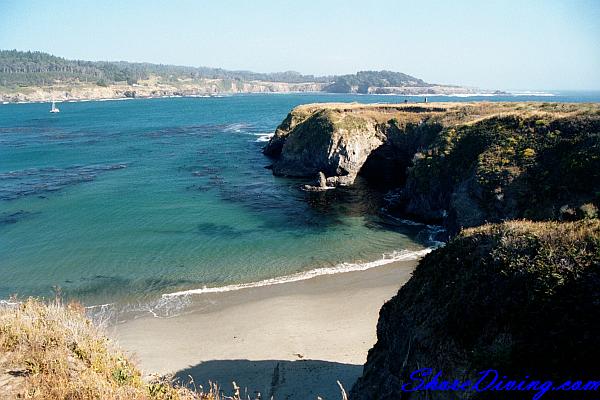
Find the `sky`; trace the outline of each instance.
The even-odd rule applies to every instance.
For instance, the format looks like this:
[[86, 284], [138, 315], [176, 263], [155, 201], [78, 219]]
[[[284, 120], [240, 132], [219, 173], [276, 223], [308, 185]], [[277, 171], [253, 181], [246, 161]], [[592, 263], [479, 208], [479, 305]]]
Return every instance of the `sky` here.
[[0, 0], [0, 49], [39, 50], [70, 59], [135, 61], [267, 72], [294, 70], [305, 74], [326, 75], [352, 73], [361, 70], [392, 70], [406, 73], [433, 83], [455, 84], [490, 89], [517, 90], [600, 90], [600, 0], [454, 0], [444, 1], [264, 0], [176, 1], [132, 0], [126, 1]]

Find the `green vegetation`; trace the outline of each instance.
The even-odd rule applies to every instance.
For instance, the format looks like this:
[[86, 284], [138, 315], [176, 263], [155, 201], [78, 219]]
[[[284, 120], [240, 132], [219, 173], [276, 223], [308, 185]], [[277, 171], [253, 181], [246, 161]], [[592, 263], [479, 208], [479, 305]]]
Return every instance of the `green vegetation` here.
[[352, 75], [337, 76], [332, 84], [326, 87], [324, 91], [335, 93], [349, 93], [353, 92], [364, 93], [369, 93], [369, 87], [393, 87], [416, 86], [423, 87], [429, 85], [422, 80], [406, 74], [383, 70], [385, 71], [361, 71]]
[[160, 77], [163, 81], [205, 79], [223, 79], [235, 81], [259, 81], [292, 83], [313, 82], [330, 82], [330, 77], [317, 77], [310, 75], [302, 75], [293, 71], [274, 73], [257, 73], [246, 71], [230, 71], [218, 68], [180, 66], [144, 63], [132, 63], [121, 61], [117, 62], [69, 60], [41, 52], [25, 52], [14, 50], [0, 50], [0, 86], [40, 86], [51, 85], [57, 81], [64, 82], [88, 82], [103, 85], [118, 82], [125, 82], [132, 84], [153, 76]]
[[178, 66], [146, 63], [133, 63], [121, 61], [116, 62], [71, 60], [36, 51], [0, 50], [0, 86], [16, 88], [31, 86], [47, 86], [57, 83], [97, 83], [100, 87], [116, 83], [134, 84], [141, 80], [157, 77], [163, 82], [190, 81], [202, 79], [216, 79], [223, 80], [220, 84], [222, 88], [230, 89], [232, 83], [254, 81], [292, 83], [304, 83], [311, 82], [327, 84], [325, 91], [342, 93], [353, 92], [367, 93], [368, 87], [428, 86], [424, 81], [402, 73], [387, 71], [361, 71], [354, 75], [332, 76], [323, 76], [303, 75], [294, 71], [270, 73], [258, 73], [247, 71], [230, 71], [219, 68]]
[[[597, 110], [568, 116], [558, 113], [549, 113], [541, 115], [513, 114], [492, 116], [472, 123], [460, 124], [442, 129], [436, 137], [415, 156], [413, 165], [409, 170], [405, 196], [413, 198], [428, 198], [428, 209], [448, 210], [457, 215], [457, 230], [462, 226], [474, 226], [486, 222], [497, 222], [508, 219], [525, 218], [536, 220], [568, 220], [579, 219], [595, 213], [600, 205], [600, 115]], [[412, 209], [417, 210], [423, 206], [413, 205]], [[470, 218], [460, 218], [466, 214]]]
[[[556, 377], [575, 376], [579, 379], [591, 374], [593, 369], [588, 363], [600, 356], [599, 349], [592, 344], [595, 321], [593, 316], [600, 317], [600, 305], [596, 300], [600, 283], [600, 220], [585, 220], [573, 223], [516, 221], [467, 229], [443, 249], [424, 259], [415, 273], [415, 280], [428, 280], [427, 290], [440, 290], [434, 301], [445, 304], [442, 318], [431, 322], [440, 338], [451, 339], [456, 345], [468, 350], [474, 368], [484, 368], [490, 365], [509, 371], [535, 371], [541, 375]], [[448, 277], [452, 277], [452, 284], [448, 286]]]
[[[445, 372], [442, 379], [478, 379], [477, 372], [493, 368], [514, 379], [522, 379], [526, 374], [533, 379], [562, 381], [595, 379], [596, 364], [600, 354], [597, 339], [600, 304], [598, 300], [600, 281], [600, 223], [597, 219], [574, 222], [540, 222], [514, 221], [464, 230], [444, 247], [433, 252], [422, 259], [409, 282], [400, 289], [397, 296], [383, 306], [378, 325], [378, 342], [369, 353], [363, 376], [352, 390], [351, 399], [401, 399], [401, 384], [409, 381], [411, 371], [426, 367]], [[421, 392], [415, 399], [448, 399], [448, 392]], [[498, 394], [488, 393], [452, 393], [459, 398], [499, 398]], [[511, 392], [502, 395], [511, 399]], [[575, 398], [567, 392], [565, 398]], [[373, 388], [379, 388], [374, 397]]]

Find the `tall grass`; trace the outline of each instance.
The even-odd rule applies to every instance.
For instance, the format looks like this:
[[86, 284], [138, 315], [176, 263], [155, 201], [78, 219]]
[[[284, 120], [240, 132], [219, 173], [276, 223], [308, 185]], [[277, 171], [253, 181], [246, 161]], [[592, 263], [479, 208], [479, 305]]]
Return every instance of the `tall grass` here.
[[218, 387], [213, 386], [206, 391], [200, 390], [193, 391], [173, 385], [169, 378], [155, 378], [148, 382], [143, 381], [140, 370], [108, 339], [85, 317], [83, 307], [76, 303], [63, 304], [58, 299], [47, 303], [31, 298], [23, 302], [0, 306], [0, 398], [57, 399], [83, 400], [90, 399], [116, 400], [121, 399], [220, 399]]

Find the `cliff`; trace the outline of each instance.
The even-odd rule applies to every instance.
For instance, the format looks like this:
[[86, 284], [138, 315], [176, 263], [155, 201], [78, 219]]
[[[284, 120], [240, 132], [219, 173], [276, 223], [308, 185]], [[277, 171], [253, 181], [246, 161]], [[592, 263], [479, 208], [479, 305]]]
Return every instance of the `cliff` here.
[[537, 220], [572, 220], [596, 216], [600, 200], [600, 106], [596, 104], [518, 103], [422, 103], [394, 105], [316, 104], [299, 106], [292, 111], [277, 129], [263, 152], [273, 158], [273, 173], [277, 175], [305, 177], [314, 177], [320, 172], [324, 172], [328, 186], [351, 185], [359, 174], [371, 181], [392, 190], [396, 199], [391, 209], [418, 220], [446, 225], [451, 232], [485, 223], [522, 218]]
[[134, 84], [119, 82], [102, 84], [77, 82], [63, 83], [41, 86], [36, 85], [10, 88], [0, 86], [0, 102], [10, 103], [19, 102], [47, 102], [52, 101], [89, 100], [128, 98], [145, 98], [179, 96], [206, 96], [219, 94], [312, 92], [319, 91], [324, 84], [315, 82], [295, 83], [259, 81], [237, 81], [225, 79], [187, 79], [163, 81], [157, 77], [153, 76], [145, 80], [140, 80]]
[[[353, 400], [511, 398], [513, 393], [444, 390], [403, 392], [403, 384], [409, 389], [422, 379], [427, 383], [440, 371], [439, 381], [477, 382], [481, 370], [498, 369], [502, 380], [553, 380], [559, 384], [569, 379], [597, 380], [595, 363], [600, 354], [596, 343], [600, 325], [600, 222], [597, 217], [600, 198], [600, 104], [521, 103], [436, 103], [388, 105], [316, 104], [297, 107], [287, 116], [263, 151], [274, 159], [274, 174], [308, 177], [323, 173], [326, 186], [351, 185], [358, 175], [390, 191], [392, 211], [424, 221], [444, 224], [454, 238], [422, 259], [408, 283], [380, 310], [376, 344], [370, 351], [362, 376], [351, 390]], [[413, 371], [430, 367], [433, 376], [410, 378]], [[553, 394], [553, 398], [574, 398], [569, 392]]]
[[[352, 389], [350, 398], [355, 400], [499, 398], [531, 398], [535, 392], [497, 392], [417, 391], [409, 394], [401, 390], [402, 385], [408, 384], [407, 390], [417, 382], [409, 378], [412, 372], [421, 368], [432, 368], [435, 374], [442, 371], [441, 380], [478, 381], [480, 372], [491, 368], [515, 381], [526, 378], [555, 381], [597, 379], [597, 361], [600, 354], [597, 339], [600, 325], [600, 220], [586, 220], [572, 223], [516, 221], [467, 229], [442, 248], [431, 253], [421, 260], [412, 277], [381, 310], [377, 330], [378, 342], [370, 351], [363, 375]], [[591, 398], [580, 392], [576, 395], [566, 392], [566, 397], [553, 393], [553, 398]]]

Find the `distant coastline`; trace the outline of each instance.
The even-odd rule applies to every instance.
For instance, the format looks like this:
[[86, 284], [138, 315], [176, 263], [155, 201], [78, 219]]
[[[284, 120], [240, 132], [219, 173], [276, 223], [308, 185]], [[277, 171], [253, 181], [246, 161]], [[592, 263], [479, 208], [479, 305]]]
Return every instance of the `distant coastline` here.
[[76, 87], [66, 89], [50, 90], [46, 87], [30, 88], [34, 90], [35, 95], [26, 94], [21, 92], [9, 92], [0, 87], [0, 105], [15, 104], [49, 103], [53, 101], [60, 102], [116, 101], [140, 99], [183, 98], [210, 98], [249, 94], [329, 94], [333, 95], [346, 94], [351, 94], [359, 96], [365, 95], [386, 97], [391, 96], [403, 96], [411, 98], [434, 97], [461, 97], [465, 98], [474, 97], [522, 96], [537, 97], [553, 97], [557, 95], [549, 92], [493, 92], [477, 90], [458, 92], [449, 91], [445, 93], [439, 92], [434, 93], [416, 91], [409, 93], [333, 93], [320, 90], [306, 90], [287, 84], [282, 84], [282, 90], [272, 90], [272, 82], [261, 82], [256, 84], [259, 90], [241, 91], [223, 91], [207, 92], [200, 89], [195, 90], [177, 91], [161, 91], [161, 93], [151, 93], [158, 90], [151, 90], [149, 94], [146, 90], [132, 94], [118, 85], [108, 86], [105, 91], [97, 92], [94, 88]]
[[[216, 97], [239, 94], [279, 94], [302, 93], [319, 93], [344, 94], [324, 91], [324, 84], [315, 82], [299, 83], [272, 82], [258, 81], [233, 84], [229, 89], [223, 89], [221, 80], [207, 80], [206, 84], [188, 84], [184, 82], [178, 86], [158, 84], [137, 84], [132, 86], [125, 84], [113, 84], [102, 87], [90, 84], [81, 84], [46, 86], [34, 86], [16, 89], [10, 89], [0, 86], [0, 103], [4, 104], [19, 103], [42, 103], [54, 101], [61, 102], [80, 101], [121, 100], [139, 98], [204, 97]], [[351, 92], [350, 94], [367, 95], [421, 97], [426, 96], [470, 97], [475, 96], [494, 96], [511, 94], [506, 92], [488, 91], [467, 88], [448, 86], [434, 86], [430, 87], [412, 87], [394, 88], [387, 93], [382, 93], [375, 90], [368, 93]], [[541, 96], [553, 96], [549, 93], [526, 94], [528, 95]]]
[[305, 92], [319, 92], [322, 85], [315, 83], [303, 83], [299, 84], [289, 83], [262, 82], [258, 81], [254, 82], [234, 83], [227, 89], [222, 89], [222, 80], [207, 80], [201, 83], [179, 82], [175, 84], [162, 84], [154, 80], [132, 85], [124, 83], [107, 84], [106, 86], [99, 86], [95, 84], [73, 83], [63, 85], [41, 86], [33, 86], [14, 88], [0, 87], [0, 103], [25, 103], [59, 101], [61, 102], [72, 101], [145, 98], [184, 97], [205, 97], [244, 93], [282, 93]]
[[231, 71], [219, 68], [178, 66], [118, 61], [98, 61], [69, 60], [46, 53], [33, 51], [0, 50], [0, 103], [28, 103], [35, 102], [96, 100], [136, 98], [212, 96], [231, 94], [270, 93], [308, 93], [363, 94], [418, 96], [443, 96], [508, 95], [503, 91], [430, 83], [405, 73], [390, 71], [360, 71], [354, 74], [325, 76], [304, 75], [294, 71], [267, 73], [259, 73], [248, 71]]

